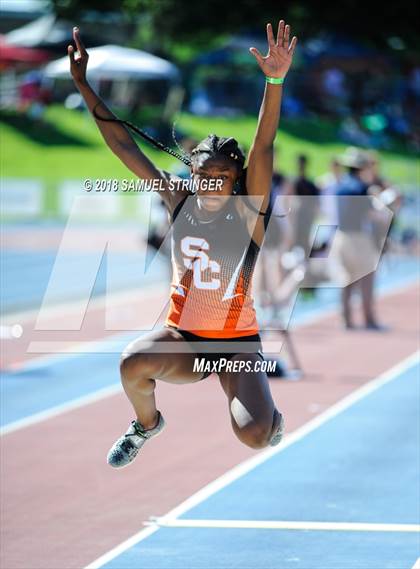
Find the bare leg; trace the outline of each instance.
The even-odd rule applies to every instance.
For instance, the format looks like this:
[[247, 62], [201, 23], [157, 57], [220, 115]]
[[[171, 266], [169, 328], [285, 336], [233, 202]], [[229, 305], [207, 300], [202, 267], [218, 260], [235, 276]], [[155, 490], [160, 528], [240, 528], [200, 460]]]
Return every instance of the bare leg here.
[[[161, 380], [173, 383], [187, 383], [199, 381], [203, 374], [192, 370], [196, 355], [180, 333], [175, 330], [165, 328], [145, 335], [129, 344], [122, 354], [120, 368], [123, 388], [133, 407], [139, 422], [147, 429], [151, 429], [156, 425], [158, 417], [155, 398], [155, 393], [156, 380]], [[173, 342], [182, 345], [182, 351], [172, 353], [152, 351], [159, 342]]]
[[373, 302], [374, 275], [374, 272], [372, 272], [359, 280], [360, 284], [362, 300], [362, 304], [365, 321], [366, 325], [376, 324], [376, 319], [374, 315]]
[[289, 330], [285, 329], [282, 333], [289, 357], [290, 362], [293, 369], [303, 371], [303, 369], [299, 359], [291, 336]]
[[[269, 383], [265, 372], [242, 372], [220, 372], [220, 382], [228, 398], [232, 427], [239, 440], [248, 446], [256, 449], [266, 447], [280, 423], [280, 414], [276, 408], [270, 392]], [[232, 360], [244, 360], [254, 362], [261, 359], [257, 354], [237, 354]]]
[[269, 289], [267, 274], [267, 258], [266, 260], [267, 255], [265, 249], [260, 256], [259, 270], [260, 272], [260, 281], [259, 283], [260, 287], [259, 291], [263, 306], [265, 306], [272, 303], [271, 295], [271, 291]]
[[353, 324], [351, 312], [351, 300], [353, 288], [353, 283], [342, 288], [341, 297], [342, 295], [342, 313], [346, 327], [349, 328], [353, 327]]

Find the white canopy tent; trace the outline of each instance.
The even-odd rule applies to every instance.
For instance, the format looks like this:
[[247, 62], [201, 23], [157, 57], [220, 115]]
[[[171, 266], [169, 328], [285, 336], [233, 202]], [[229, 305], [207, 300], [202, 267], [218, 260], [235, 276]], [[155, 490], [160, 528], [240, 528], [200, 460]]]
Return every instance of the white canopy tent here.
[[5, 38], [7, 43], [27, 47], [38, 47], [61, 42], [68, 38], [71, 27], [70, 22], [58, 21], [56, 17], [53, 13], [49, 13], [29, 22], [23, 26], [13, 30], [6, 34]]
[[[173, 64], [161, 58], [143, 51], [114, 45], [106, 45], [88, 49], [89, 57], [87, 76], [95, 90], [109, 102], [125, 107], [130, 107], [140, 100], [139, 95], [141, 91], [149, 93], [152, 98], [164, 107], [160, 115], [163, 120], [170, 120], [174, 113], [179, 110], [184, 95], [184, 91], [180, 84], [181, 75], [177, 67]], [[76, 90], [71, 77], [69, 58], [65, 56], [46, 65], [43, 71], [43, 80], [55, 93], [58, 100], [63, 100]], [[157, 95], [155, 89], [147, 83], [156, 83], [158, 79], [160, 84]], [[102, 91], [103, 83], [109, 83], [110, 87], [106, 91]]]
[[[89, 49], [88, 78], [95, 80], [124, 80], [147, 79], [171, 79], [175, 81], [179, 79], [180, 75], [177, 67], [171, 63], [161, 58], [143, 51], [114, 45], [107, 45]], [[44, 69], [45, 76], [52, 79], [57, 78], [70, 78], [69, 63], [69, 58], [66, 56], [48, 64]]]

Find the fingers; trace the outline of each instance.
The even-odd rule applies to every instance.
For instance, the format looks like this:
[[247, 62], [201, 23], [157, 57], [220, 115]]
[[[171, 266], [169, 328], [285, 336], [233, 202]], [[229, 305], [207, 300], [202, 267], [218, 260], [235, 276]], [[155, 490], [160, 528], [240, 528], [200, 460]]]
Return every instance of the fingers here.
[[293, 56], [297, 42], [297, 38], [295, 35], [292, 39], [290, 46], [288, 50], [289, 55]]
[[275, 45], [275, 41], [273, 33], [273, 31], [271, 23], [268, 23], [267, 26], [267, 38], [269, 46], [270, 47], [274, 46]]
[[75, 58], [74, 49], [72, 45], [70, 45], [67, 47], [67, 51], [70, 59], [71, 64], [74, 64], [75, 62]]
[[[282, 47], [288, 49], [288, 53], [293, 52], [296, 44], [297, 38], [294, 38], [295, 42], [293, 46], [293, 50], [291, 52], [292, 45], [289, 46], [290, 32], [290, 25], [286, 25], [284, 20], [280, 20], [278, 26], [277, 38], [275, 46]], [[293, 38], [292, 41], [293, 43]]]
[[286, 25], [284, 29], [283, 43], [283, 47], [288, 48], [289, 46], [290, 29], [290, 25]]
[[263, 57], [259, 51], [255, 47], [251, 47], [249, 51], [254, 55], [258, 63], [261, 65], [263, 64]]
[[278, 26], [277, 37], [276, 44], [277, 46], [282, 45], [283, 39], [284, 30], [285, 22], [284, 20], [280, 20]]
[[87, 52], [84, 45], [82, 40], [81, 40], [79, 28], [75, 27], [74, 29], [73, 27], [73, 37], [77, 47], [78, 52], [82, 55], [87, 55]]

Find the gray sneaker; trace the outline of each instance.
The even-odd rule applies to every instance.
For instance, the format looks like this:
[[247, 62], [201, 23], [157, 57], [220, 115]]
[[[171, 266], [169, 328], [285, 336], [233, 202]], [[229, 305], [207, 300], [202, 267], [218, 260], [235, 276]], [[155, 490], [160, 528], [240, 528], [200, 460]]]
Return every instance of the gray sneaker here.
[[148, 439], [159, 434], [165, 428], [165, 422], [159, 410], [158, 413], [158, 423], [154, 428], [147, 430], [136, 420], [132, 421], [130, 426], [126, 433], [116, 441], [110, 450], [107, 457], [107, 461], [109, 465], [115, 468], [120, 468], [128, 465], [135, 459], [139, 451]]
[[283, 437], [284, 431], [284, 420], [282, 414], [280, 414], [280, 421], [279, 426], [277, 430], [273, 435], [270, 441], [270, 446], [275, 446], [280, 443]]

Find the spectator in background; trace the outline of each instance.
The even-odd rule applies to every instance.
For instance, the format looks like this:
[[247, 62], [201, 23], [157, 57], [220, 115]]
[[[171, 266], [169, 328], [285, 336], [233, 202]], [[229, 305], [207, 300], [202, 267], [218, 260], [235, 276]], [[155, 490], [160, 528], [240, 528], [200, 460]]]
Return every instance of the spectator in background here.
[[377, 249], [384, 253], [388, 248], [392, 239], [392, 235], [397, 220], [397, 216], [402, 204], [402, 196], [399, 190], [393, 186], [387, 179], [383, 177], [380, 171], [380, 166], [379, 155], [374, 151], [367, 152], [368, 166], [363, 173], [363, 180], [369, 187], [368, 191], [369, 195], [377, 197], [381, 202], [394, 213], [389, 230], [388, 236], [385, 243], [383, 243], [383, 232], [380, 223], [373, 223], [373, 235]]
[[341, 123], [339, 129], [338, 136], [344, 143], [364, 146], [368, 146], [369, 142], [369, 137], [365, 131], [360, 126], [357, 118], [352, 116], [347, 116]]
[[351, 304], [352, 295], [355, 289], [359, 288], [361, 293], [363, 314], [366, 328], [372, 330], [382, 330], [377, 321], [374, 309], [374, 272], [378, 258], [378, 254], [371, 231], [371, 223], [377, 213], [374, 209], [368, 196], [368, 184], [363, 180], [369, 165], [369, 157], [367, 153], [351, 146], [340, 158], [340, 163], [349, 170], [343, 177], [337, 187], [337, 213], [339, 225], [336, 236], [333, 242], [331, 254], [337, 259], [341, 269], [345, 285], [342, 289], [342, 315], [346, 329], [353, 329], [354, 325]]
[[276, 149], [274, 149], [273, 154], [273, 159], [274, 167], [272, 181], [272, 191], [271, 196], [273, 199], [278, 196], [286, 195], [286, 194], [290, 193], [290, 181], [283, 172], [280, 171], [276, 165], [279, 161], [279, 151]]
[[322, 193], [328, 194], [331, 193], [336, 193], [337, 185], [341, 180], [343, 173], [343, 168], [338, 158], [334, 156], [331, 160], [329, 165], [330, 169], [326, 173], [322, 175], [317, 178], [316, 183]]
[[346, 85], [346, 81], [345, 74], [339, 68], [331, 68], [325, 70], [322, 77], [322, 84], [325, 98], [324, 100], [326, 109], [340, 115], [345, 115], [348, 110], [348, 101], [349, 97]]
[[35, 70], [25, 74], [19, 85], [19, 100], [18, 107], [20, 112], [28, 113], [27, 115], [36, 120], [41, 120], [44, 114], [45, 106], [49, 103], [51, 95], [50, 91], [46, 88], [42, 86], [42, 76], [40, 72]]
[[[170, 228], [170, 224], [166, 207], [163, 200], [159, 196], [152, 193], [151, 200], [151, 206], [148, 230], [146, 237], [147, 251], [147, 263], [157, 254], [165, 266], [167, 273], [168, 283], [170, 282], [172, 275], [171, 250], [170, 239], [167, 239]], [[155, 252], [148, 249], [152, 248]], [[144, 241], [142, 236], [141, 241]]]
[[419, 101], [420, 99], [420, 67], [418, 66], [412, 69], [409, 76], [408, 81], [408, 85], [410, 93], [411, 94], [412, 94], [415, 100]]
[[296, 197], [291, 201], [292, 243], [292, 247], [301, 247], [305, 253], [305, 257], [309, 257], [312, 247], [312, 230], [314, 222], [319, 210], [319, 196], [320, 192], [318, 188], [309, 178], [307, 174], [308, 159], [306, 155], [299, 155], [297, 161], [298, 174], [290, 189], [291, 194]]
[[[278, 163], [279, 150], [274, 149], [273, 159], [274, 169], [272, 179], [272, 188], [270, 196], [270, 207], [274, 214], [285, 217], [273, 217], [273, 223], [276, 227], [277, 231], [277, 240], [271, 237], [271, 231], [268, 231], [266, 243], [269, 248], [276, 248], [279, 256], [289, 249], [291, 242], [290, 225], [287, 214], [287, 208], [285, 204], [285, 196], [290, 195], [292, 191], [292, 185], [290, 179], [281, 171], [276, 166]], [[276, 231], [273, 228], [273, 236]]]
[[412, 133], [411, 125], [409, 120], [405, 114], [403, 109], [400, 104], [395, 103], [388, 106], [387, 111], [387, 117], [389, 125], [389, 129], [391, 133], [407, 139], [409, 140]]
[[292, 253], [287, 253], [290, 248], [290, 224], [285, 203], [285, 195], [290, 195], [293, 189], [290, 181], [276, 166], [278, 162], [278, 151], [274, 149], [273, 163], [275, 168], [273, 172], [269, 206], [272, 213], [265, 235], [264, 244], [260, 251], [258, 262], [256, 268], [256, 283], [259, 305], [263, 309], [262, 320], [264, 327], [281, 330], [288, 354], [288, 366], [281, 360], [276, 359], [276, 369], [274, 373], [270, 373], [268, 377], [281, 377], [297, 379], [302, 372], [301, 366], [294, 344], [287, 328], [287, 324], [283, 312], [296, 296], [299, 287], [304, 277], [304, 258], [296, 258]]
[[380, 170], [379, 154], [372, 150], [366, 152], [366, 157], [368, 162], [367, 167], [363, 170], [363, 180], [370, 186], [378, 186], [378, 191], [382, 191], [389, 187], [390, 183], [381, 175]]
[[333, 157], [330, 163], [330, 170], [316, 179], [317, 186], [320, 190], [320, 211], [322, 218], [322, 222], [329, 227], [328, 231], [324, 237], [326, 247], [334, 235], [338, 224], [336, 206], [336, 194], [343, 175], [343, 169], [337, 157]]
[[[285, 203], [284, 196], [291, 193], [291, 183], [283, 173], [276, 168], [273, 173], [269, 206], [274, 215], [272, 215], [265, 235], [264, 245], [261, 249], [258, 265], [257, 277], [261, 306], [267, 307], [271, 314], [266, 318], [269, 323], [277, 318], [280, 307], [277, 298], [278, 292], [281, 287], [285, 276], [282, 264], [282, 256], [290, 247], [290, 226]], [[278, 161], [278, 154], [275, 149], [273, 159], [274, 166]]]

